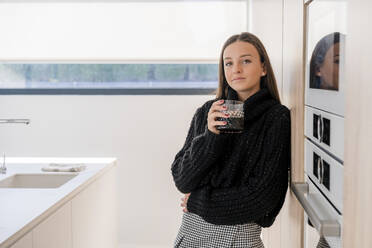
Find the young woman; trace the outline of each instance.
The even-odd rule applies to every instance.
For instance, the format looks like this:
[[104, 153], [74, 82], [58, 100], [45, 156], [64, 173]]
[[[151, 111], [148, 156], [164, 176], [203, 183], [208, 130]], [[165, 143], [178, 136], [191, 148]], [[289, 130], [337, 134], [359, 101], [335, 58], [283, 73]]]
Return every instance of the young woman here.
[[[219, 64], [219, 84], [215, 100], [208, 101], [197, 110], [192, 120], [185, 144], [176, 155], [171, 169], [175, 184], [179, 191], [186, 194], [182, 204], [184, 211], [183, 220], [174, 247], [220, 248], [227, 247], [246, 247], [253, 248], [264, 247], [260, 237], [261, 227], [268, 227], [272, 225], [284, 202], [288, 184], [288, 172], [290, 164], [290, 112], [285, 106], [281, 105], [274, 75], [269, 59], [264, 47], [257, 37], [249, 33], [243, 33], [230, 37], [223, 46]], [[240, 100], [244, 102], [244, 129], [242, 133], [221, 133], [216, 127], [227, 123], [216, 119], [229, 117], [222, 112], [224, 99]]]

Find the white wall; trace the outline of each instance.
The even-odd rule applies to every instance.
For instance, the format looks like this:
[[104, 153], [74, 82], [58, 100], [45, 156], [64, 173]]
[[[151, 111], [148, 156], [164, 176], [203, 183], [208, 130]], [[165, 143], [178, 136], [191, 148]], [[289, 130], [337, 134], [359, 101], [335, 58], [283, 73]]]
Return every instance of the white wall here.
[[372, 247], [372, 237], [371, 232], [372, 214], [371, 210], [372, 200], [371, 194], [372, 188], [372, 182], [371, 178], [372, 170], [372, 114], [371, 106], [372, 86], [371, 82], [372, 52], [371, 42], [372, 36], [372, 31], [370, 27], [372, 20], [371, 12], [372, 8], [372, 2], [363, 0], [348, 1], [348, 8], [346, 46], [346, 52], [345, 56], [346, 60], [345, 71], [346, 84], [345, 97], [345, 145], [344, 178], [343, 247], [356, 247], [367, 248]]
[[[282, 56], [283, 43], [282, 45], [283, 25], [283, 1], [273, 0], [252, 0], [250, 3], [250, 31], [258, 37], [264, 45], [269, 57], [276, 79], [279, 93], [280, 93], [282, 102], [283, 102], [282, 95], [282, 69], [283, 65]], [[280, 214], [274, 223], [270, 228], [263, 229], [262, 234], [262, 239], [265, 247], [278, 247], [282, 248], [281, 243], [281, 237], [282, 233], [281, 231], [282, 215], [287, 204], [285, 204]]]
[[283, 60], [282, 51], [283, 45], [282, 40], [283, 34], [283, 0], [251, 0], [249, 3], [249, 12], [251, 15], [249, 19], [250, 23], [250, 28], [249, 32], [251, 32], [257, 36], [261, 41], [265, 47], [268, 54], [270, 58], [271, 65], [272, 65], [277, 82], [279, 92], [282, 96], [282, 74]]
[[181, 207], [179, 207], [181, 195], [175, 188], [171, 175], [170, 167], [176, 153], [183, 145], [192, 116], [197, 107], [214, 96], [207, 96], [0, 96], [0, 118], [30, 118], [32, 123], [28, 126], [22, 125], [0, 125], [0, 152], [5, 152], [9, 156], [56, 156], [79, 157], [113, 156], [118, 158], [119, 239], [123, 247], [171, 247], [178, 231], [182, 215]]
[[[246, 1], [153, 1], [114, 0], [62, 1], [58, 0], [52, 1], [29, 0], [25, 1], [1, 1], [0, 3], [0, 28], [2, 36], [0, 40], [0, 60], [36, 60], [58, 61], [62, 60], [71, 61], [170, 61], [214, 61], [218, 59], [220, 48], [226, 37], [246, 29]], [[205, 17], [208, 12], [208, 18]]]

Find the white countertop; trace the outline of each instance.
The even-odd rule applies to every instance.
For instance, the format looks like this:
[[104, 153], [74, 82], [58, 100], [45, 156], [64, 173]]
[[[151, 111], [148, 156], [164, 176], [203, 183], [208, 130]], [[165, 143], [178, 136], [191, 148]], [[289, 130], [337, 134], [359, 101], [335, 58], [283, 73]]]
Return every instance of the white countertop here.
[[18, 173], [52, 173], [54, 174], [63, 172], [43, 172], [40, 168], [51, 163], [84, 163], [86, 169], [70, 180], [58, 188], [0, 188], [0, 248], [7, 247], [26, 233], [31, 230], [66, 202], [71, 199], [88, 185], [110, 168], [116, 164], [116, 158], [6, 158], [7, 174], [0, 174], [0, 180], [11, 176]]

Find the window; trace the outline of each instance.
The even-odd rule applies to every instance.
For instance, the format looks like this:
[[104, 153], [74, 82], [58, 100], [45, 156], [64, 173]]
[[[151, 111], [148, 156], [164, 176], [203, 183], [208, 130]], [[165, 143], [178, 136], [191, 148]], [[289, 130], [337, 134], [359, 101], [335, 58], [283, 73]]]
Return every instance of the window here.
[[210, 1], [160, 1], [93, 1], [75, 2], [59, 0], [54, 2], [29, 0], [31, 1], [0, 1], [0, 27], [2, 34], [0, 41], [0, 91], [23, 89], [23, 93], [30, 89], [81, 89], [98, 88], [163, 89], [181, 88], [196, 89], [216, 89], [218, 73], [217, 66], [220, 49], [228, 36], [247, 30], [247, 10], [246, 1]]
[[215, 88], [218, 77], [218, 70], [217, 65], [213, 64], [4, 64], [0, 66], [0, 88], [117, 88], [153, 88], [157, 89], [166, 88], [207, 88], [211, 89]]

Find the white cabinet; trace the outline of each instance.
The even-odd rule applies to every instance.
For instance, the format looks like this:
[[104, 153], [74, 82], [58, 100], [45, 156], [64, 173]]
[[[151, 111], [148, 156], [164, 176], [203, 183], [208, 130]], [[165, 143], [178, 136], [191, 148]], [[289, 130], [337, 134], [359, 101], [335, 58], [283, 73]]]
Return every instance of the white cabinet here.
[[71, 209], [71, 203], [70, 201], [66, 203], [55, 212], [51, 215], [15, 243], [9, 248], [68, 248], [72, 248]]
[[103, 248], [114, 248], [118, 247], [117, 228], [116, 175], [116, 166], [113, 167], [99, 177], [62, 206], [11, 246], [8, 248]]
[[72, 221], [73, 247], [76, 248], [103, 248], [101, 247], [113, 248], [117, 247], [117, 228], [116, 189], [115, 182], [116, 180], [115, 167], [98, 179], [82, 192], [72, 199]]
[[33, 230], [33, 248], [51, 248], [49, 247], [58, 248], [72, 248], [71, 220], [71, 203], [67, 202], [54, 213], [36, 227]]
[[33, 242], [32, 235], [32, 231], [25, 235], [9, 248], [33, 248], [32, 243]]

